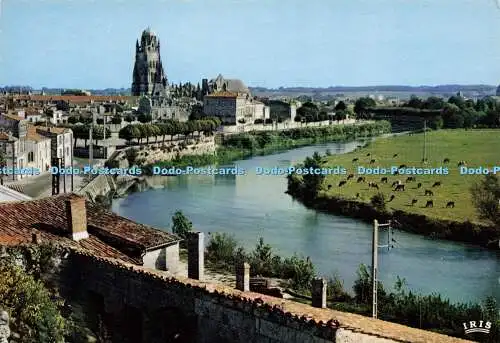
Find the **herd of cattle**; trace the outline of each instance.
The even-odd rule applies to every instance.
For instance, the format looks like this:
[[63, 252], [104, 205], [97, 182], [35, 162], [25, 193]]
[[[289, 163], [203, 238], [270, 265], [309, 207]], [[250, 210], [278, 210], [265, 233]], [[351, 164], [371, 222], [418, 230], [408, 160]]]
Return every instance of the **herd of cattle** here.
[[[415, 183], [417, 180], [415, 176], [408, 176], [404, 184], [400, 179], [393, 182], [391, 187], [393, 192], [400, 192], [405, 191], [405, 186], [411, 183]], [[339, 182], [338, 187], [342, 187], [347, 185], [348, 181], [355, 178], [354, 174], [349, 174], [346, 179]], [[434, 207], [434, 200], [431, 199], [426, 201], [424, 208], [429, 208]], [[431, 197], [434, 196], [434, 191], [430, 189], [425, 189], [423, 195]], [[379, 185], [375, 182], [367, 182], [369, 188], [379, 189]], [[455, 201], [447, 201], [445, 208], [455, 208]], [[443, 185], [441, 181], [435, 181], [431, 188], [435, 189]], [[362, 176], [357, 178], [356, 183], [366, 183], [366, 178]], [[389, 183], [388, 177], [382, 177], [379, 182], [385, 184]], [[409, 205], [414, 207], [418, 202], [418, 200], [414, 198]], [[419, 181], [413, 189], [418, 189], [422, 188], [422, 183]], [[371, 165], [377, 161], [371, 157], [370, 153], [365, 156], [370, 157], [370, 161]], [[459, 161], [457, 166], [466, 166], [466, 161]], [[388, 201], [390, 202], [395, 199], [396, 195], [392, 194]], [[445, 164], [451, 161], [446, 157], [443, 162]], [[359, 158], [355, 158], [351, 161], [354, 163], [359, 161]], [[403, 164], [398, 168], [407, 168], [407, 166]], [[328, 191], [332, 188], [331, 184], [328, 185]], [[355, 195], [358, 199], [360, 196], [360, 192]], [[398, 157], [398, 154], [394, 154], [393, 158]], [[396, 172], [394, 175], [398, 175]]]

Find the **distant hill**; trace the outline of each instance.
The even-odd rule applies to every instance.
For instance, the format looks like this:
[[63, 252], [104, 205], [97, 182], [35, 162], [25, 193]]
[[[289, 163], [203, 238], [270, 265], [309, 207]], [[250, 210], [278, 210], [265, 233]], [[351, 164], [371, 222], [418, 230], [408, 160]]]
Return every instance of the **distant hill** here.
[[303, 92], [307, 93], [316, 92], [365, 92], [424, 92], [446, 93], [463, 91], [461, 92], [491, 92], [496, 90], [496, 86], [488, 85], [448, 85], [426, 86], [412, 86], [390, 85], [384, 86], [367, 86], [351, 87], [339, 86], [323, 88], [307, 87], [283, 87], [272, 89], [261, 87], [250, 87], [251, 90], [258, 92]]

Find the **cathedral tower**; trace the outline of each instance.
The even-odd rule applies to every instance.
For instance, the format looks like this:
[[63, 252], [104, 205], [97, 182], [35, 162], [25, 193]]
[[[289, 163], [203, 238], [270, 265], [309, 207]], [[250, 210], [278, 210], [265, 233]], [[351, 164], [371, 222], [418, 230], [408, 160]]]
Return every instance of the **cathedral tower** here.
[[166, 96], [168, 93], [168, 83], [162, 64], [160, 54], [160, 43], [154, 32], [153, 34], [149, 28], [143, 31], [140, 42], [136, 40], [136, 47], [135, 62], [133, 72], [133, 78], [131, 91], [133, 96], [139, 96], [143, 95], [150, 96]]

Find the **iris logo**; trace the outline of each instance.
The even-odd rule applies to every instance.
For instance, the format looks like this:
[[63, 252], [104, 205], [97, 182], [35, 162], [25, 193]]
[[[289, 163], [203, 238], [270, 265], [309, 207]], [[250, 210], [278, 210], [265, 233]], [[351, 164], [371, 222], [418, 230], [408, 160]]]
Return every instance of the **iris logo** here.
[[466, 334], [475, 333], [482, 333], [489, 334], [491, 329], [492, 323], [488, 321], [485, 322], [481, 320], [478, 326], [476, 321], [470, 321], [467, 323], [463, 323], [463, 326]]

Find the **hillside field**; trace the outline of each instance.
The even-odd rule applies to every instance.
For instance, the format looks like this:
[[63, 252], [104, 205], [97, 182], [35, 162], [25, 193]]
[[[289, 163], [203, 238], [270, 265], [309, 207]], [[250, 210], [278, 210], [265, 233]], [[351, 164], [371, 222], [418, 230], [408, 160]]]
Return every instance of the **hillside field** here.
[[[458, 163], [464, 160], [469, 168], [500, 166], [500, 130], [440, 130], [427, 132], [427, 164], [423, 165], [424, 133], [378, 139], [367, 146], [347, 154], [328, 156], [325, 167], [341, 166], [347, 169], [347, 174], [354, 174], [353, 179], [347, 180], [347, 175], [327, 175], [322, 188], [321, 194], [355, 200], [358, 192], [358, 201], [369, 202], [372, 196], [378, 192], [383, 193], [388, 201], [393, 194], [395, 199], [387, 203], [387, 207], [412, 213], [421, 214], [436, 218], [450, 220], [480, 222], [471, 199], [470, 188], [473, 183], [485, 176], [479, 175], [460, 175]], [[393, 166], [398, 167], [403, 164], [409, 167], [433, 168], [448, 167], [449, 175], [358, 175], [358, 166], [389, 168]], [[395, 191], [391, 184], [399, 179], [405, 186], [405, 191]], [[427, 200], [433, 200], [434, 204], [432, 208], [425, 208]], [[368, 186], [369, 181], [377, 183], [379, 190]], [[364, 176], [367, 181], [363, 183], [356, 183], [359, 176]], [[449, 201], [455, 202], [455, 208], [445, 208]], [[424, 195], [425, 190], [430, 190], [434, 193], [431, 197]], [[407, 182], [408, 176], [414, 176], [417, 180]], [[381, 183], [382, 177], [388, 177], [388, 183]], [[441, 182], [441, 186], [432, 187], [436, 181]], [[340, 181], [348, 182], [339, 188]], [[418, 189], [417, 183], [422, 183], [422, 187]], [[416, 204], [412, 205], [413, 198], [417, 200]], [[445, 163], [444, 159], [449, 159], [450, 163]], [[353, 162], [356, 157], [359, 161]], [[376, 160], [370, 165], [372, 159]]]

